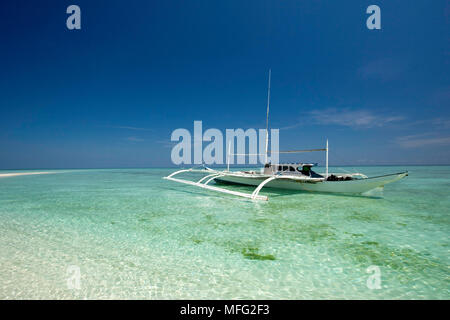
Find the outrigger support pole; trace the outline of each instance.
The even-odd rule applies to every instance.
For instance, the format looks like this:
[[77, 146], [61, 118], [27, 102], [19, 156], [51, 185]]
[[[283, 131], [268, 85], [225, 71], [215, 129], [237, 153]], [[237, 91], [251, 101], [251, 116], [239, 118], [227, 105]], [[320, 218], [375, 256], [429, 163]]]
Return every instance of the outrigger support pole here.
[[[287, 179], [292, 180], [303, 181], [304, 183], [304, 179], [300, 177], [296, 178], [293, 178], [292, 176], [274, 175], [276, 176], [272, 176], [262, 181], [253, 192], [251, 195], [252, 199], [256, 199], [261, 196], [258, 195], [262, 188], [268, 184], [270, 182], [277, 179]], [[317, 180], [313, 181], [308, 182], [310, 183], [315, 183], [319, 181]]]
[[[177, 171], [166, 177], [164, 179], [173, 181], [198, 187], [218, 192], [225, 193], [237, 196], [248, 198], [254, 200], [261, 200], [268, 201], [268, 196], [255, 195], [226, 189], [208, 185], [208, 183], [218, 177], [223, 176], [223, 174], [214, 170], [209, 169], [209, 172], [216, 172], [206, 176], [202, 178], [196, 182], [182, 179], [174, 178], [173, 176], [180, 173], [187, 172], [204, 172], [204, 170], [198, 170], [186, 169]], [[202, 182], [206, 180], [203, 184]]]
[[269, 178], [260, 183], [256, 189], [255, 189], [251, 195], [252, 199], [256, 199], [256, 196], [257, 198], [260, 191], [265, 185], [271, 181], [276, 179], [280, 177], [277, 176], [273, 176]]
[[245, 193], [226, 189], [208, 185], [187, 180], [179, 179], [170, 177], [165, 177], [165, 179], [177, 182], [191, 185], [210, 190], [223, 193], [239, 196], [256, 200], [262, 200], [267, 201], [269, 197], [265, 196], [262, 196], [258, 195], [254, 197], [250, 194]]

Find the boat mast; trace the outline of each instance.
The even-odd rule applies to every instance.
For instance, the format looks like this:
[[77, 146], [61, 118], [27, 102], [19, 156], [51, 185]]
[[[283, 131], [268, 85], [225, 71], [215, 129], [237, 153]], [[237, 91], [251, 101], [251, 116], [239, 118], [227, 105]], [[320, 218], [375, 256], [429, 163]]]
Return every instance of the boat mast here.
[[328, 154], [329, 150], [328, 143], [328, 138], [326, 141], [326, 180], [328, 177]]
[[229, 171], [230, 162], [231, 148], [231, 141], [229, 141], [228, 148], [227, 163], [227, 171]]
[[265, 150], [265, 163], [267, 163], [268, 159], [268, 145], [269, 135], [268, 131], [269, 115], [270, 96], [270, 92], [271, 74], [271, 69], [269, 69], [268, 91], [267, 109], [266, 120], [266, 131]]

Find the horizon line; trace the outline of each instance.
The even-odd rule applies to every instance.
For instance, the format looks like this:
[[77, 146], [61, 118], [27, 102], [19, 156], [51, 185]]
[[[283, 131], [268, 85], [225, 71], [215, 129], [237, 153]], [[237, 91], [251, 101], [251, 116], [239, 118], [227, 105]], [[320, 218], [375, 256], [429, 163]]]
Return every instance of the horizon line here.
[[[178, 166], [135, 166], [113, 167], [67, 167], [55, 168], [47, 167], [25, 168], [0, 168], [0, 171], [5, 171], [10, 170], [14, 171], [21, 170], [91, 170], [98, 169], [96, 170], [109, 169], [168, 169], [181, 168], [201, 166], [199, 165], [193, 165], [183, 166]], [[371, 164], [351, 164], [331, 165], [328, 167], [374, 167], [378, 166], [382, 167], [391, 166], [404, 166], [408, 167], [419, 166], [450, 166], [450, 162], [449, 164]], [[257, 165], [244, 164], [246, 165], [233, 166], [235, 168], [251, 168], [260, 167]], [[226, 168], [226, 165], [211, 165], [208, 167], [222, 168]], [[315, 167], [326, 167], [319, 165]]]

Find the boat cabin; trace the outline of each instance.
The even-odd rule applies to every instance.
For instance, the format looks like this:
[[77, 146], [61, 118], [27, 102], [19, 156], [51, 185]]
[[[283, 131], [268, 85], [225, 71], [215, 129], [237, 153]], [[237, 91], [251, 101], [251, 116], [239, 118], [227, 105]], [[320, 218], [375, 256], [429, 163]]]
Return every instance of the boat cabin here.
[[307, 163], [291, 163], [275, 164], [267, 163], [264, 167], [264, 174], [270, 174], [270, 175], [274, 174], [295, 175], [302, 175], [315, 178], [321, 178], [322, 176], [310, 169], [317, 164]]

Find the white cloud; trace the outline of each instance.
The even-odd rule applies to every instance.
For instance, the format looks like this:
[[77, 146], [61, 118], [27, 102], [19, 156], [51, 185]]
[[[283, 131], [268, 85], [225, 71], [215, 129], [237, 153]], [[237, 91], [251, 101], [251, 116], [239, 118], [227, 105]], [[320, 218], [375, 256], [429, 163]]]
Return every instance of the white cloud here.
[[124, 129], [138, 131], [151, 131], [152, 129], [136, 127], [128, 126], [113, 126], [112, 128], [120, 129]]
[[128, 142], [129, 141], [136, 142], [141, 142], [145, 140], [143, 139], [138, 137], [130, 136], [132, 137], [127, 137]]
[[398, 137], [396, 140], [397, 144], [404, 148], [417, 148], [429, 146], [439, 146], [450, 145], [450, 137], [437, 137], [432, 133], [424, 133], [426, 134], [410, 135], [411, 136]]
[[441, 118], [437, 118], [432, 121], [432, 124], [435, 125], [446, 128], [450, 128], [450, 119]]
[[358, 73], [362, 78], [367, 79], [380, 79], [384, 81], [391, 80], [397, 78], [401, 74], [405, 72], [407, 68], [407, 65], [405, 61], [388, 58], [384, 58], [386, 59], [381, 59], [372, 61], [363, 66], [358, 69]]
[[340, 109], [330, 108], [323, 110], [314, 110], [309, 113], [309, 115], [317, 124], [332, 125], [338, 125], [356, 128], [364, 128], [381, 127], [392, 122], [403, 120], [404, 118], [400, 116], [390, 115], [384, 115], [372, 112], [368, 110], [356, 110], [348, 108]]
[[162, 145], [163, 148], [173, 148], [176, 144], [180, 143], [177, 141], [172, 141], [169, 139], [165, 139], [161, 140], [156, 140], [155, 142], [158, 144]]

